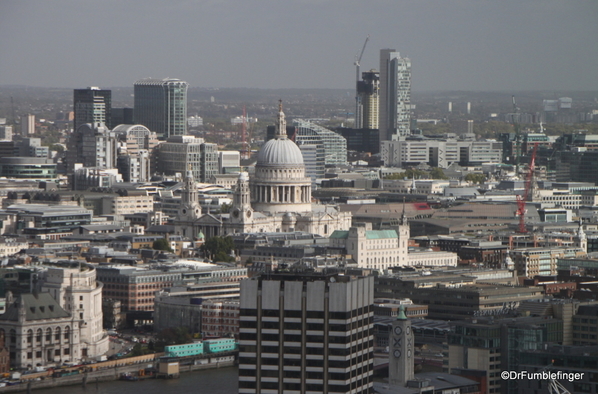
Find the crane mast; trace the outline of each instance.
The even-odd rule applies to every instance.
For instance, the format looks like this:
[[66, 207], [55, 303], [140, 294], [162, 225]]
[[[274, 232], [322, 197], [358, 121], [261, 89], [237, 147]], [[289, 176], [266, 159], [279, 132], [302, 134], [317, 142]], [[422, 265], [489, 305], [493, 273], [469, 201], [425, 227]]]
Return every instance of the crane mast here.
[[513, 123], [515, 131], [515, 150], [514, 154], [515, 170], [515, 174], [517, 177], [519, 166], [519, 161], [521, 153], [521, 145], [522, 145], [520, 128], [519, 121], [519, 107], [517, 107], [514, 94], [512, 97], [513, 113]]
[[247, 121], [246, 108], [244, 104], [243, 108], [242, 129], [242, 143], [241, 158], [244, 159], [248, 159], [249, 157], [249, 149], [247, 141], [247, 127], [246, 125]]
[[519, 227], [518, 232], [522, 234], [527, 233], [525, 223], [526, 203], [530, 195], [530, 191], [533, 179], [533, 175], [535, 168], [535, 161], [538, 147], [538, 143], [535, 143], [534, 146], [533, 151], [530, 162], [529, 169], [525, 183], [524, 189], [524, 193], [523, 197], [517, 194], [517, 207], [516, 215], [519, 216]]
[[356, 95], [355, 100], [356, 98], [355, 121], [354, 128], [362, 128], [362, 106], [361, 99], [359, 93], [360, 68], [360, 63], [370, 37], [369, 34], [366, 38], [359, 56], [356, 55], [355, 58], [354, 64], [356, 67]]

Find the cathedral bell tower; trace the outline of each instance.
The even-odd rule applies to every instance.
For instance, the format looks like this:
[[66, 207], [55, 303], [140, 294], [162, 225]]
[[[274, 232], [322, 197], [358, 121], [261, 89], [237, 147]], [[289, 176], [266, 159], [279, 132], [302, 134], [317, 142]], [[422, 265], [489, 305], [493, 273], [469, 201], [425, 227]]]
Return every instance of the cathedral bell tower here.
[[201, 216], [201, 207], [199, 203], [198, 193], [197, 188], [190, 165], [186, 175], [181, 196], [181, 204], [178, 211], [177, 220], [180, 222], [189, 222], [195, 220]]
[[579, 218], [579, 225], [576, 239], [577, 246], [582, 249], [587, 253], [587, 236], [583, 228], [583, 219]]
[[250, 193], [249, 178], [247, 172], [242, 172], [239, 176], [233, 197], [233, 205], [231, 209], [231, 221], [238, 223], [247, 223], [252, 221], [253, 217], [253, 210], [250, 201], [251, 197]]

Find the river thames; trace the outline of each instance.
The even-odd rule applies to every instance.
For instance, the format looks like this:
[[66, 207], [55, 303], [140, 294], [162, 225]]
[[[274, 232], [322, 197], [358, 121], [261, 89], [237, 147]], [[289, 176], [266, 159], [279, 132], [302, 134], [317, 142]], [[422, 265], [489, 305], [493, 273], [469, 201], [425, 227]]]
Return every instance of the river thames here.
[[237, 367], [228, 367], [226, 368], [212, 369], [189, 372], [182, 373], [179, 379], [172, 379], [168, 380], [160, 379], [151, 379], [133, 382], [121, 381], [112, 381], [96, 383], [92, 381], [88, 382], [85, 388], [80, 385], [58, 387], [50, 389], [35, 390], [31, 393], [56, 394], [112, 394], [116, 393], [137, 394], [180, 394], [189, 393], [224, 394], [238, 394], [238, 371]]

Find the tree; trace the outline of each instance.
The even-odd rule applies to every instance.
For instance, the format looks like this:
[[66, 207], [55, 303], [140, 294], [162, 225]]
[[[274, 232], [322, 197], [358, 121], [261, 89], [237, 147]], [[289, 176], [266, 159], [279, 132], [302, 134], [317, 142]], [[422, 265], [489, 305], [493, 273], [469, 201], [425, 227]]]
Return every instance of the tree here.
[[425, 171], [416, 169], [408, 169], [404, 172], [398, 173], [388, 175], [384, 177], [384, 179], [389, 180], [399, 180], [407, 178], [407, 179], [411, 179], [415, 178], [420, 179], [424, 178], [425, 179], [430, 177], [429, 173]]
[[192, 336], [186, 327], [173, 327], [164, 329], [158, 333], [156, 341], [154, 344], [154, 350], [157, 352], [162, 352], [165, 346], [183, 344], [192, 342]]
[[48, 146], [51, 151], [57, 151], [58, 153], [62, 153], [65, 149], [63, 145], [58, 143]]
[[220, 205], [220, 213], [229, 213], [232, 206], [232, 204], [224, 203]]
[[172, 253], [173, 251], [170, 246], [168, 241], [164, 238], [160, 238], [160, 239], [155, 240], [152, 245], [153, 250], [159, 250], [166, 251]]
[[481, 184], [485, 182], [486, 178], [484, 174], [478, 173], [470, 173], [466, 175], [464, 179], [469, 182], [471, 182], [475, 184]]
[[227, 236], [227, 237], [214, 236], [206, 240], [206, 241], [201, 247], [202, 252], [207, 256], [213, 260], [218, 261], [222, 261], [229, 262], [234, 261], [234, 258], [229, 255], [234, 248], [234, 244], [232, 238]]
[[430, 172], [430, 177], [433, 179], [442, 179], [444, 180], [449, 178], [446, 176], [441, 168], [435, 167], [437, 168], [433, 168]]

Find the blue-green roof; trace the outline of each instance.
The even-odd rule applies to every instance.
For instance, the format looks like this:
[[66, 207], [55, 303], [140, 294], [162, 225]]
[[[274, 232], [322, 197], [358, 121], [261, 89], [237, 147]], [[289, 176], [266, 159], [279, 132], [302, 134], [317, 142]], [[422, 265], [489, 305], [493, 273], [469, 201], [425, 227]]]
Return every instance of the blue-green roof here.
[[366, 239], [381, 239], [398, 238], [398, 234], [397, 234], [396, 230], [372, 230], [370, 231], [366, 231]]
[[349, 231], [337, 230], [335, 230], [330, 236], [329, 238], [332, 239], [345, 239], [348, 237]]

